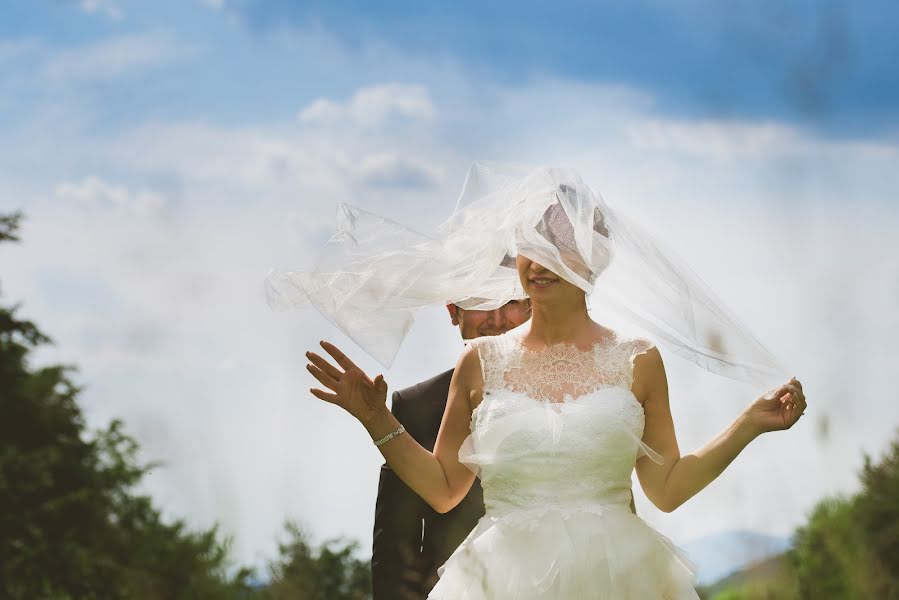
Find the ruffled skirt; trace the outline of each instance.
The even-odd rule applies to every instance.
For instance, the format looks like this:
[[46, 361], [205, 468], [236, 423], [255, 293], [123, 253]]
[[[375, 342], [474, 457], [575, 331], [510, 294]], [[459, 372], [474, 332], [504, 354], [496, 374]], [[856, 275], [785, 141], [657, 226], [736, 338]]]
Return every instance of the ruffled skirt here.
[[499, 514], [489, 510], [444, 565], [438, 569], [439, 581], [428, 596], [429, 600], [622, 599], [647, 600], [697, 600], [698, 596], [693, 586], [696, 570], [684, 551], [631, 512], [628, 506], [588, 508], [542, 508], [538, 510], [515, 510]]

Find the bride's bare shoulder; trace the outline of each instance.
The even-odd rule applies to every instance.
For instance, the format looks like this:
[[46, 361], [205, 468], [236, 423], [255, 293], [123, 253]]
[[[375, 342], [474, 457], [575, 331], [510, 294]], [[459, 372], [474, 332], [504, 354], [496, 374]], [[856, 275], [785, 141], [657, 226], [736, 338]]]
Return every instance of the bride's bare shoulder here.
[[483, 376], [481, 370], [481, 361], [480, 359], [481, 343], [474, 343], [479, 340], [471, 340], [466, 346], [458, 360], [454, 373], [453, 378], [458, 385], [462, 385], [470, 389], [480, 389], [483, 385]]
[[662, 357], [657, 347], [650, 341], [638, 339], [631, 353], [632, 377], [632, 391], [640, 403], [645, 405], [645, 401], [650, 398], [659, 396], [661, 394], [667, 395], [667, 378]]
[[481, 367], [478, 344], [468, 343], [459, 358], [451, 379], [449, 394], [449, 403], [454, 405], [458, 403], [454, 399], [464, 402], [468, 409], [468, 416], [481, 401], [483, 394], [483, 376], [481, 372]]

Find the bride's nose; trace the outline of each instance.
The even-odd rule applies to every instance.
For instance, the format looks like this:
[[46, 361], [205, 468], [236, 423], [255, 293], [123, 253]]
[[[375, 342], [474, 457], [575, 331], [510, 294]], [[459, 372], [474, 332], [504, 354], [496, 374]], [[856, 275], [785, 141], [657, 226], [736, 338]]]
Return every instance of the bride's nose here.
[[547, 275], [556, 276], [556, 273], [541, 265], [533, 261], [529, 270], [532, 276], [545, 276]]
[[529, 270], [536, 274], [542, 274], [548, 271], [548, 269], [536, 262], [532, 262]]

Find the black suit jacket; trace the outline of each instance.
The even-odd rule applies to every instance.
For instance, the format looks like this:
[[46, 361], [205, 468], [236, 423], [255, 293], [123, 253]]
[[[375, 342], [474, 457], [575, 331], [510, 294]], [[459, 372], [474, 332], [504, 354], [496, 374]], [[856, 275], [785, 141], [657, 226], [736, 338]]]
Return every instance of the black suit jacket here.
[[[372, 564], [373, 600], [424, 599], [439, 579], [436, 572], [473, 528], [485, 511], [480, 481], [476, 478], [467, 496], [452, 510], [444, 514], [437, 513], [402, 481], [385, 463], [381, 468], [375, 514], [373, 537]], [[411, 436], [429, 451], [433, 449], [446, 404], [452, 369], [433, 378], [393, 394], [392, 412]]]

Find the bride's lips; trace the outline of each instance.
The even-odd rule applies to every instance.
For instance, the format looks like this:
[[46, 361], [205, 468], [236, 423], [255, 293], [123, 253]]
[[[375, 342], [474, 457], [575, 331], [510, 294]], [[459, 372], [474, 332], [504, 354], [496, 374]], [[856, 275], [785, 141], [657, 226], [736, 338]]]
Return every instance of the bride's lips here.
[[545, 277], [535, 277], [533, 278], [529, 278], [529, 281], [532, 287], [540, 289], [546, 288], [552, 286], [559, 281], [556, 279]]

